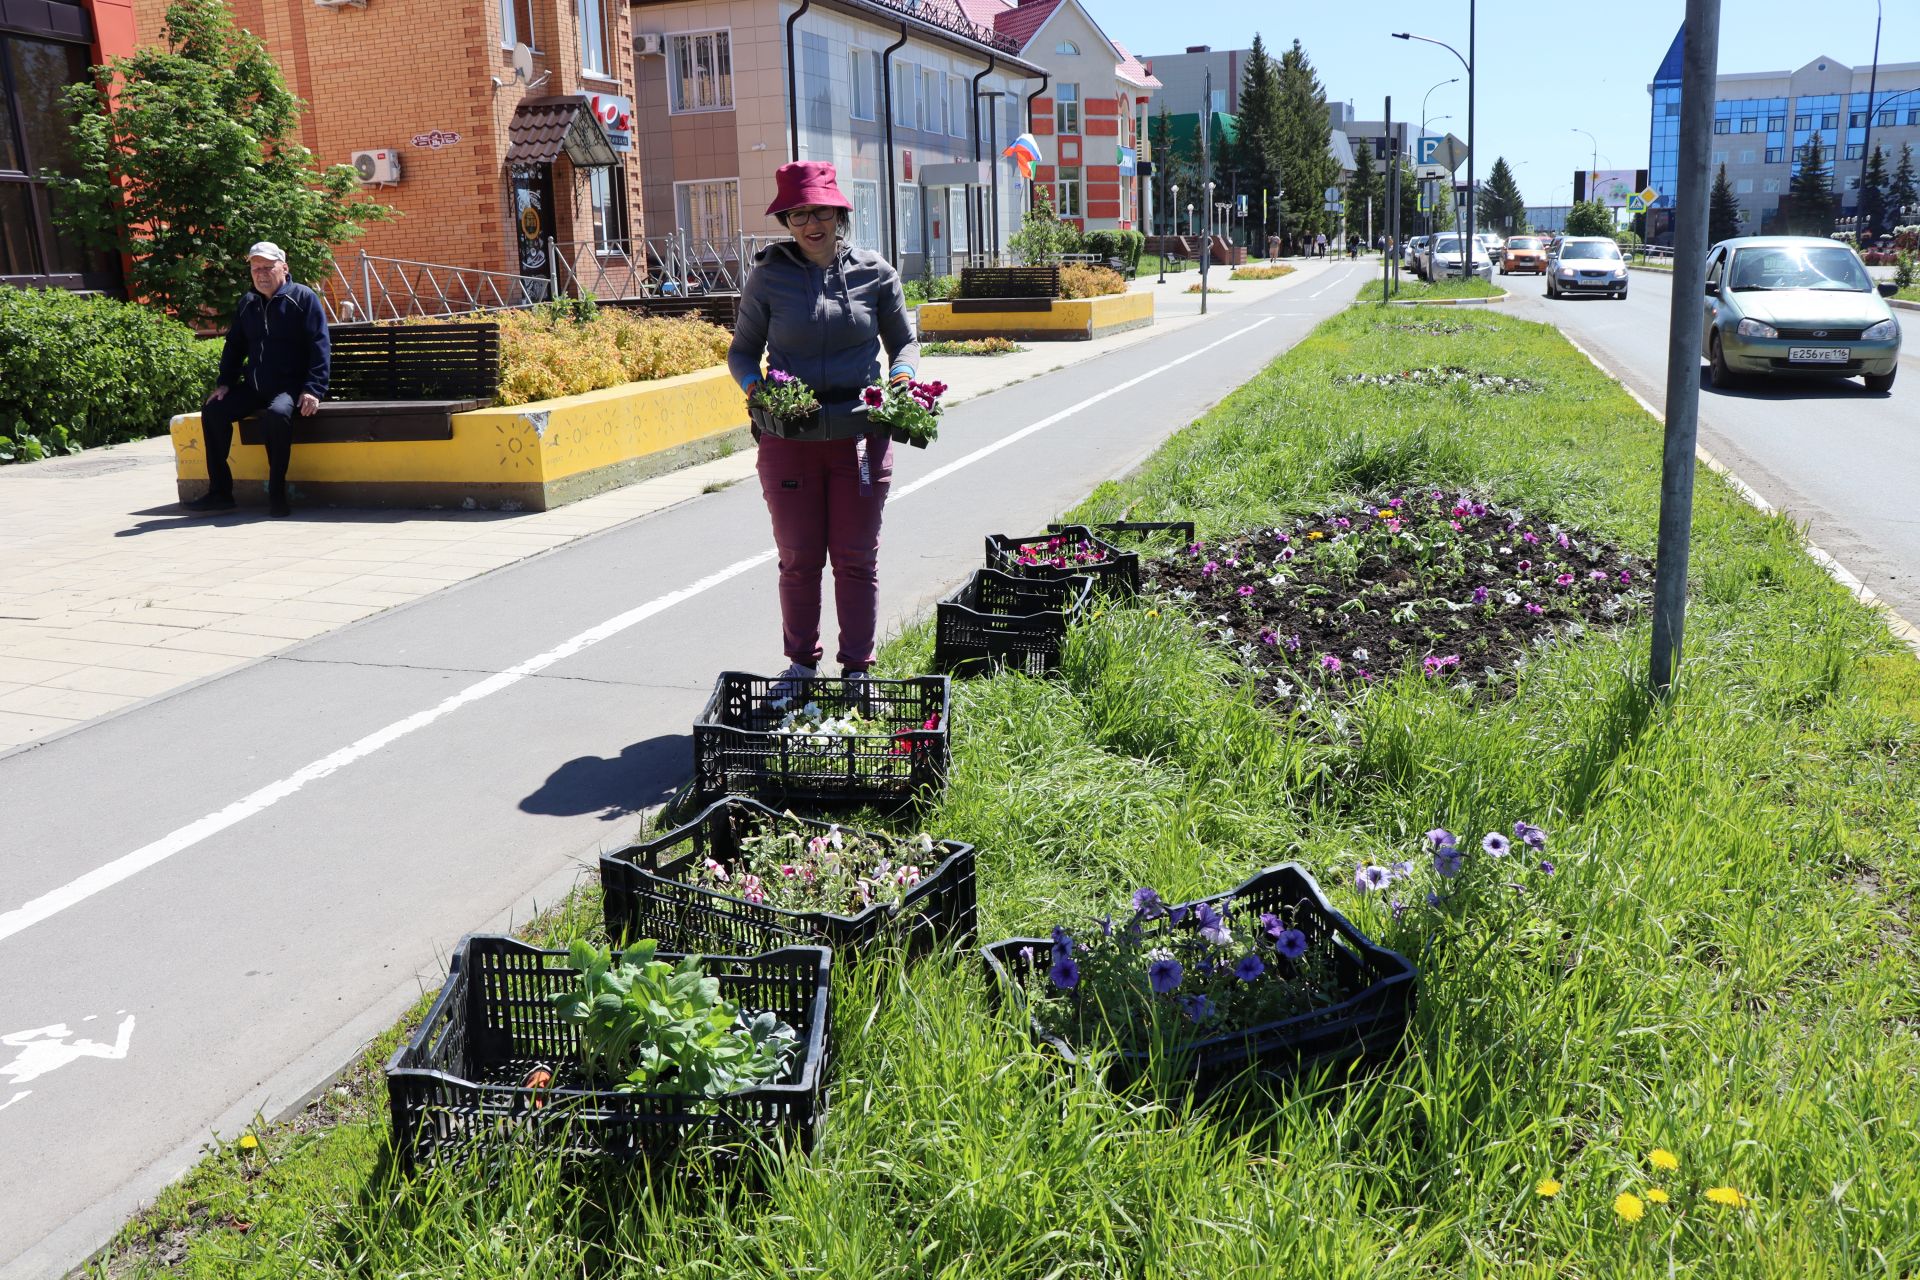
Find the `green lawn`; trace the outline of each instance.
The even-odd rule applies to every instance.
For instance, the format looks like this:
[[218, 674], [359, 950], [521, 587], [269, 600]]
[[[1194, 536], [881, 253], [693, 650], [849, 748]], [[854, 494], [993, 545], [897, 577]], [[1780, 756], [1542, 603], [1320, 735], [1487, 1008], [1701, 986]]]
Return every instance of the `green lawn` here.
[[[1144, 279], [1150, 275], [1157, 278], [1161, 271], [1161, 260], [1158, 254], [1143, 254], [1136, 269], [1137, 277]], [[1168, 258], [1164, 268], [1169, 274], [1187, 271], [1198, 271], [1197, 260], [1185, 258]]]
[[[1392, 296], [1395, 301], [1435, 300], [1439, 299], [1493, 297], [1505, 291], [1498, 285], [1478, 277], [1472, 280], [1450, 279], [1428, 283], [1407, 271], [1400, 275], [1399, 286]], [[1361, 301], [1379, 301], [1384, 283], [1376, 277], [1362, 287], [1358, 296]]]
[[[990, 1009], [975, 956], [838, 972], [831, 1101], [812, 1156], [771, 1157], [756, 1188], [725, 1190], [666, 1175], [581, 1181], [532, 1158], [397, 1186], [383, 1161], [384, 1094], [364, 1072], [317, 1117], [265, 1133], [258, 1152], [227, 1143], [129, 1230], [100, 1273], [235, 1276], [1084, 1278], [1359, 1277], [1911, 1277], [1920, 1266], [1920, 958], [1914, 938], [1920, 666], [1811, 562], [1789, 517], [1759, 515], [1704, 469], [1698, 479], [1686, 664], [1669, 704], [1645, 700], [1646, 621], [1568, 638], [1528, 654], [1503, 694], [1474, 694], [1403, 674], [1353, 702], [1277, 716], [1232, 678], [1238, 664], [1163, 601], [1108, 607], [1072, 638], [1062, 679], [958, 682], [952, 788], [926, 826], [977, 845], [983, 940], [1085, 921], [1145, 884], [1176, 900], [1230, 887], [1255, 868], [1301, 860], [1357, 924], [1423, 966], [1417, 1015], [1402, 1059], [1370, 1073], [1235, 1091], [1200, 1109], [1146, 1086], [1123, 1094], [1033, 1046], [1020, 1022]], [[1076, 516], [1196, 519], [1204, 539], [1280, 523], [1344, 498], [1429, 486], [1479, 495], [1650, 552], [1657, 505], [1662, 428], [1548, 328], [1473, 308], [1434, 319], [1359, 306], [1328, 322], [1119, 483], [1102, 486]], [[1419, 858], [1421, 832], [1442, 825], [1473, 839], [1522, 819], [1546, 827], [1557, 871], [1534, 891], [1449, 923], [1417, 907], [1402, 919], [1352, 886], [1357, 864]], [[1335, 386], [1337, 375], [1450, 365], [1546, 383], [1536, 394], [1484, 396], [1457, 387]], [[887, 670], [924, 670], [932, 639], [923, 623], [886, 648]], [[542, 937], [593, 926], [598, 900], [586, 887]], [[1612, 1207], [1626, 1192], [1641, 1198], [1637, 1222]], [[1712, 1187], [1735, 1188], [1741, 1208], [1707, 1200]]]
[[1902, 300], [1920, 302], [1920, 286], [1910, 286], [1898, 291], [1894, 296]]

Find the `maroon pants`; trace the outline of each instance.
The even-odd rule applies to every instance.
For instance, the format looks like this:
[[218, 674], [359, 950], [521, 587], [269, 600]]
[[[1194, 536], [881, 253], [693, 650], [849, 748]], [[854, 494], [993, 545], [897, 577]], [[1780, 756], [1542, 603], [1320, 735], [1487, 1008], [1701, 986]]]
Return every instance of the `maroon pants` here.
[[866, 669], [874, 661], [878, 603], [877, 562], [882, 511], [890, 485], [893, 463], [891, 443], [884, 437], [867, 437], [868, 492], [862, 494], [857, 440], [798, 441], [763, 435], [759, 442], [757, 468], [778, 551], [780, 600], [785, 654], [793, 662], [817, 667], [823, 654], [820, 638], [823, 569], [831, 560], [839, 635], [838, 662], [845, 668]]

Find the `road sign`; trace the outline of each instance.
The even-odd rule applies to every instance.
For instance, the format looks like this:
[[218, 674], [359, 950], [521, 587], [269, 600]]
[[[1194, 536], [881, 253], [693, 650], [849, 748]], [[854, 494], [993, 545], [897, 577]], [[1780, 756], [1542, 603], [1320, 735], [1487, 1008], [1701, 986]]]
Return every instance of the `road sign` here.
[[1416, 177], [1422, 181], [1446, 179], [1449, 175], [1449, 171], [1445, 166], [1438, 164], [1423, 164], [1416, 167]]
[[1417, 165], [1439, 165], [1448, 173], [1458, 169], [1467, 159], [1469, 150], [1465, 142], [1449, 132], [1445, 135], [1421, 135], [1415, 140], [1414, 159]]
[[1635, 193], [1629, 197], [1626, 208], [1631, 213], [1643, 212], [1648, 208], [1647, 203], [1642, 193]]
[[1336, 186], [1328, 186], [1323, 193], [1323, 200], [1330, 203], [1336, 203], [1341, 199], [1342, 195], [1341, 187]]
[[1651, 208], [1661, 196], [1659, 190], [1650, 185], [1637, 194], [1644, 203], [1644, 207]]
[[1339, 212], [1343, 209], [1343, 205], [1337, 201], [1328, 201], [1323, 203], [1323, 211], [1332, 212]]

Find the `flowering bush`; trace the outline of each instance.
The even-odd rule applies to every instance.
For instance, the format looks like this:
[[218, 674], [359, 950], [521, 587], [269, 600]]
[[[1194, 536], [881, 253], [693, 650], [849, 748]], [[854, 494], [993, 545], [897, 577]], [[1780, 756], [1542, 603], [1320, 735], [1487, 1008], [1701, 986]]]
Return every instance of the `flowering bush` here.
[[937, 420], [941, 412], [939, 398], [950, 388], [941, 381], [923, 382], [906, 379], [886, 386], [877, 385], [866, 387], [862, 394], [862, 403], [869, 420], [890, 427], [896, 438], [922, 448], [938, 437]]
[[1282, 1020], [1341, 999], [1336, 976], [1293, 919], [1236, 908], [1232, 900], [1171, 907], [1150, 887], [1133, 892], [1131, 917], [1118, 926], [1110, 915], [1077, 936], [1056, 925], [1050, 952], [1043, 956], [1023, 949], [1036, 1023], [1047, 1033], [1081, 1046], [1103, 1041], [1122, 1051], [1142, 1051], [1160, 1037], [1189, 1040], [1234, 1034]]
[[1334, 377], [1334, 385], [1343, 387], [1364, 386], [1388, 387], [1423, 386], [1461, 386], [1472, 390], [1493, 393], [1532, 393], [1542, 389], [1542, 384], [1535, 380], [1485, 373], [1458, 366], [1435, 366], [1380, 373], [1361, 372]]
[[854, 915], [876, 904], [897, 905], [927, 874], [927, 863], [937, 860], [936, 845], [928, 834], [896, 838], [847, 830], [835, 825], [824, 833], [810, 835], [802, 830], [767, 829], [739, 840], [740, 855], [727, 866], [710, 857], [691, 873], [691, 883], [779, 910]]
[[1126, 293], [1126, 280], [1117, 272], [1105, 267], [1081, 265], [1067, 265], [1060, 268], [1060, 296], [1065, 299], [1080, 299]]
[[1431, 490], [1381, 498], [1209, 545], [1199, 542], [1149, 565], [1149, 581], [1161, 594], [1190, 605], [1213, 638], [1232, 647], [1262, 680], [1265, 697], [1286, 701], [1303, 693], [1344, 697], [1403, 670], [1450, 683], [1494, 682], [1531, 645], [1627, 617], [1645, 603], [1651, 575], [1649, 562], [1561, 525], [1467, 495]]
[[[1396, 921], [1415, 908], [1459, 917], [1485, 906], [1505, 890], [1525, 894], [1530, 876], [1555, 874], [1555, 864], [1545, 857], [1547, 834], [1541, 827], [1520, 820], [1513, 825], [1511, 838], [1497, 830], [1485, 833], [1476, 844], [1466, 845], [1448, 829], [1436, 828], [1425, 833], [1425, 859], [1359, 864], [1354, 873], [1354, 885], [1362, 894], [1388, 893], [1391, 910]], [[1493, 936], [1485, 917], [1476, 916], [1470, 928], [1481, 937]]]
[[[600, 308], [583, 318], [565, 315], [554, 309], [497, 312], [484, 317], [500, 327], [499, 405], [514, 405], [578, 394], [597, 389], [691, 373], [723, 363], [731, 339], [727, 329], [695, 319], [641, 317], [613, 308]], [[458, 317], [452, 323], [468, 322], [473, 317]], [[409, 323], [437, 323], [428, 319]]]
[[779, 420], [789, 422], [811, 420], [820, 408], [817, 398], [805, 382], [783, 371], [775, 369], [769, 371], [768, 377], [755, 385], [749, 397], [750, 404], [763, 410]]

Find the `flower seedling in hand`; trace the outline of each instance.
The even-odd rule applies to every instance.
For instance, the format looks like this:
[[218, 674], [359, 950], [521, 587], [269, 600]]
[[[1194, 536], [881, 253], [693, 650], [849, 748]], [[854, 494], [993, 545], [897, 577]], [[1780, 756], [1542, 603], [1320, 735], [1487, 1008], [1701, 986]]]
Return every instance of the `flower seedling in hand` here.
[[862, 392], [862, 406], [870, 421], [888, 427], [899, 440], [923, 448], [938, 437], [937, 420], [942, 410], [938, 400], [950, 388], [941, 381], [921, 382], [904, 378], [888, 385], [871, 385]]
[[767, 412], [784, 423], [805, 422], [813, 418], [820, 408], [818, 399], [805, 382], [783, 371], [775, 369], [770, 371], [767, 379], [755, 384], [749, 398], [750, 404]]

